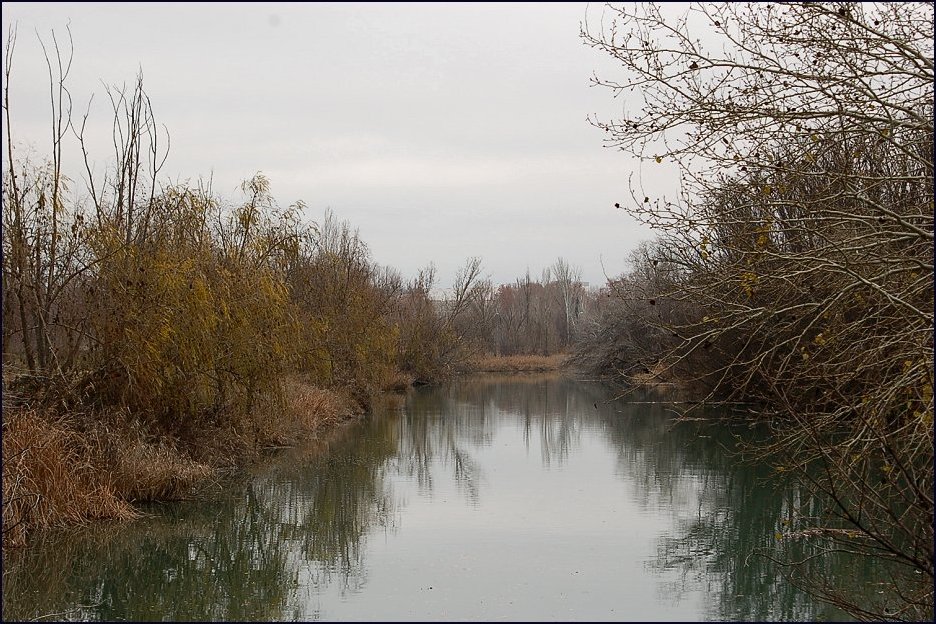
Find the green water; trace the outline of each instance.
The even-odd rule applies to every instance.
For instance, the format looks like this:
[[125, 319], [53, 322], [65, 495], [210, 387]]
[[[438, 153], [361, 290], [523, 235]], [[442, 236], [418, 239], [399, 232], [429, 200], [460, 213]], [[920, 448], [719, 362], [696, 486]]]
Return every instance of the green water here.
[[[742, 464], [729, 451], [739, 430], [700, 421], [677, 423], [665, 405], [616, 401], [608, 386], [552, 376], [489, 376], [410, 391], [404, 405], [383, 407], [323, 445], [281, 452], [246, 477], [224, 485], [202, 501], [150, 506], [151, 516], [136, 522], [40, 535], [31, 548], [6, 556], [3, 580], [4, 619], [145, 620], [815, 620], [847, 618], [784, 581], [784, 568], [767, 557], [804, 556], [806, 545], [781, 538], [802, 502], [798, 490], [772, 482], [767, 467]], [[847, 573], [862, 581], [868, 574], [827, 556], [816, 563], [828, 578]]]

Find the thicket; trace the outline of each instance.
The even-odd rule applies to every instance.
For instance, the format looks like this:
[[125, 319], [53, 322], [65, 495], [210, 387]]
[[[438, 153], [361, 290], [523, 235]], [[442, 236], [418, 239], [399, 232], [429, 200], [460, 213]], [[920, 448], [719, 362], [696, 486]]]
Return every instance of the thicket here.
[[[242, 184], [240, 202], [219, 198], [207, 185], [161, 181], [169, 138], [156, 122], [141, 76], [132, 86], [107, 88], [113, 126], [114, 152], [105, 174], [95, 175], [86, 131], [89, 116], [75, 118], [67, 85], [72, 43], [47, 50], [53, 130], [46, 159], [37, 161], [18, 140], [10, 103], [15, 32], [11, 32], [5, 53], [4, 96], [5, 134], [2, 205], [3, 285], [3, 430], [4, 544], [22, 543], [29, 529], [107, 516], [133, 516], [129, 502], [182, 496], [214, 470], [266, 446], [289, 443], [339, 415], [366, 409], [375, 393], [446, 378], [482, 352], [549, 352], [568, 344], [575, 283], [571, 269], [560, 260], [555, 280], [517, 282], [523, 297], [512, 297], [509, 285], [498, 298], [475, 257], [457, 274], [451, 296], [438, 298], [432, 265], [407, 284], [396, 270], [378, 265], [355, 230], [330, 212], [317, 222], [308, 221], [302, 201], [282, 209], [274, 200], [268, 179], [260, 172]], [[82, 153], [77, 179], [66, 174], [77, 163], [64, 161], [70, 142]]]
[[651, 164], [675, 163], [684, 182], [678, 198], [633, 185], [629, 211], [656, 229], [659, 237], [633, 254], [632, 270], [608, 285], [614, 301], [589, 321], [581, 357], [596, 367], [628, 373], [649, 370], [662, 378], [695, 380], [705, 399], [747, 403], [775, 424], [773, 442], [763, 449], [778, 467], [808, 485], [829, 512], [803, 533], [830, 551], [841, 549], [897, 565], [884, 594], [859, 603], [827, 579], [798, 576], [792, 561], [790, 579], [861, 618], [909, 620], [933, 618], [933, 10], [932, 4], [782, 3], [767, 5], [704, 4], [676, 17], [655, 5], [605, 9], [599, 29], [582, 28], [585, 42], [621, 62], [624, 81], [595, 80], [617, 93], [633, 93], [642, 104], [617, 121], [595, 121], [613, 145]]
[[[423, 270], [407, 285], [402, 298], [401, 318], [408, 320], [401, 323], [401, 368], [420, 381], [476, 368], [482, 360], [488, 362], [485, 366], [506, 370], [545, 366], [554, 367], [559, 360], [542, 358], [568, 352], [579, 338], [581, 320], [595, 300], [595, 294], [581, 280], [581, 270], [560, 257], [556, 262], [543, 270], [538, 281], [532, 278], [529, 271], [511, 283], [495, 286], [490, 278], [482, 277], [481, 258], [469, 258], [456, 275], [453, 287], [448, 295], [434, 299], [435, 274], [432, 265]], [[508, 363], [505, 358], [514, 356], [541, 356], [525, 361], [519, 357]]]
[[532, 279], [529, 270], [511, 284], [502, 284], [492, 292], [490, 308], [491, 321], [486, 346], [489, 353], [502, 356], [525, 355], [538, 355], [547, 356], [568, 351], [578, 338], [578, 324], [591, 300], [588, 289], [581, 279], [581, 270], [559, 257], [556, 262], [542, 270], [539, 281]]
[[[457, 331], [478, 272], [464, 279], [462, 299], [445, 315], [434, 305], [424, 282], [404, 285], [397, 271], [377, 265], [355, 230], [329, 212], [317, 224], [305, 218], [302, 201], [283, 209], [274, 201], [267, 178], [259, 173], [242, 184], [242, 201], [233, 202], [216, 197], [208, 185], [162, 182], [168, 136], [157, 124], [140, 76], [132, 86], [106, 89], [113, 122], [114, 153], [105, 174], [95, 176], [86, 134], [89, 117], [75, 118], [67, 80], [72, 61], [71, 43], [60, 45], [54, 34], [46, 58], [49, 71], [52, 133], [47, 157], [37, 162], [17, 139], [10, 103], [15, 32], [11, 31], [4, 56], [4, 156], [2, 201], [3, 299], [3, 544], [22, 543], [28, 528], [133, 513], [127, 501], [179, 496], [217, 467], [265, 446], [287, 443], [338, 416], [366, 408], [375, 392], [407, 386], [416, 376], [428, 382], [448, 374], [470, 345], [464, 331]], [[78, 179], [63, 156], [69, 142], [81, 149]]]

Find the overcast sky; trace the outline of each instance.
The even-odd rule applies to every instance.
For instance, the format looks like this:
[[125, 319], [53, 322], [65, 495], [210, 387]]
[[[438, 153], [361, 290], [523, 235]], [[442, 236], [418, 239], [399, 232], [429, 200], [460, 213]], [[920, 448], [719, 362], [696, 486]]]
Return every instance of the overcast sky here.
[[[376, 262], [396, 267], [408, 278], [429, 262], [435, 262], [441, 287], [449, 286], [455, 272], [468, 256], [482, 256], [486, 273], [497, 283], [509, 282], [529, 268], [535, 276], [559, 256], [582, 268], [583, 279], [595, 285], [624, 270], [627, 253], [652, 233], [612, 205], [626, 200], [629, 174], [640, 175], [638, 164], [626, 154], [602, 146], [602, 133], [587, 123], [586, 116], [620, 117], [625, 103], [588, 84], [593, 70], [613, 77], [614, 63], [582, 44], [578, 34], [586, 4], [339, 4], [27, 3], [3, 2], [3, 28], [16, 23], [18, 34], [10, 83], [13, 139], [34, 145], [39, 155], [48, 151], [48, 78], [36, 32], [49, 42], [53, 27], [62, 43], [69, 22], [76, 50], [69, 83], [76, 109], [84, 111], [92, 94], [91, 117], [95, 129], [110, 130], [104, 84], [132, 83], [140, 68], [157, 118], [171, 133], [172, 147], [163, 173], [168, 181], [212, 176], [214, 192], [234, 202], [239, 182], [261, 170], [271, 181], [274, 197], [283, 206], [304, 199], [309, 220], [319, 220], [327, 207], [359, 229]], [[109, 158], [103, 141], [94, 161], [102, 168]], [[73, 177], [82, 179], [79, 161], [65, 164]], [[590, 5], [589, 16], [601, 12], [601, 5]]]

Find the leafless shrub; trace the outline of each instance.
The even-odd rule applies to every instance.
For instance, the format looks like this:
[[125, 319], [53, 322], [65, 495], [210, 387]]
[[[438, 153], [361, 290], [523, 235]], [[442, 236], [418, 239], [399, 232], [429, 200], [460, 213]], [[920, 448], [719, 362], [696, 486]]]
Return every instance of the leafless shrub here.
[[[673, 336], [662, 358], [671, 371], [690, 371], [707, 381], [708, 399], [758, 401], [764, 415], [775, 419], [775, 441], [764, 449], [783, 469], [796, 472], [827, 505], [829, 513], [815, 529], [849, 528], [856, 532], [837, 533], [842, 548], [899, 565], [889, 589], [891, 606], [870, 611], [827, 583], [810, 586], [857, 617], [893, 619], [932, 618], [933, 608], [933, 11], [926, 3], [838, 3], [698, 4], [677, 17], [661, 6], [605, 7], [600, 26], [582, 25], [584, 42], [620, 61], [625, 80], [594, 79], [617, 93], [633, 93], [642, 103], [621, 120], [593, 122], [608, 135], [607, 142], [655, 166], [674, 162], [684, 182], [678, 198], [633, 185], [630, 212], [658, 230], [656, 271], [668, 270], [665, 281], [648, 273], [626, 292], [682, 305], [682, 318], [636, 316], [637, 324]], [[635, 320], [634, 308], [625, 304], [620, 314]], [[704, 28], [710, 35], [704, 42], [691, 33]]]

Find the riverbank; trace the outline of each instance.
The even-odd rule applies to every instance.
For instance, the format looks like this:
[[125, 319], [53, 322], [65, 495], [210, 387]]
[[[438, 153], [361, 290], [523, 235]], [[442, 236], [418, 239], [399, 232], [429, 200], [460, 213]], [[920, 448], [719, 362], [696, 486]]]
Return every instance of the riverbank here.
[[660, 362], [647, 369], [634, 372], [627, 377], [629, 384], [639, 387], [667, 391], [674, 391], [686, 394], [697, 394], [704, 396], [704, 388], [694, 380], [679, 377], [672, 368]]
[[[249, 415], [239, 418], [190, 418], [179, 430], [167, 431], [126, 410], [39, 408], [5, 401], [3, 413], [3, 549], [25, 546], [32, 531], [110, 520], [130, 520], [139, 516], [138, 505], [143, 502], [181, 500], [195, 497], [200, 489], [215, 482], [224, 475], [244, 468], [263, 457], [265, 451], [323, 437], [341, 425], [362, 416], [365, 408], [354, 394], [320, 388], [295, 375], [282, 382], [282, 396], [259, 400]], [[567, 354], [550, 355], [488, 356], [474, 359], [463, 367], [462, 373], [539, 373], [565, 370], [570, 364]], [[384, 393], [404, 393], [413, 380], [400, 372], [384, 384]], [[644, 378], [641, 385], [660, 385]]]
[[[320, 388], [295, 375], [283, 381], [281, 397], [259, 399], [249, 415], [241, 417], [192, 417], [171, 432], [139, 415], [114, 408], [36, 407], [33, 403], [5, 396], [3, 414], [3, 550], [25, 546], [34, 531], [113, 520], [124, 521], [140, 517], [140, 503], [189, 499], [225, 475], [247, 467], [272, 449], [292, 446], [327, 435], [341, 425], [361, 417], [366, 408], [354, 393]], [[463, 373], [527, 373], [559, 371], [568, 364], [566, 354], [478, 358], [468, 364]], [[402, 394], [412, 383], [410, 376], [398, 373], [383, 385], [384, 394]]]
[[[747, 426], [675, 421], [667, 406], [618, 399], [616, 387], [552, 373], [508, 374], [490, 373], [420, 387], [403, 410], [374, 408], [375, 417], [343, 426], [318, 441], [278, 452], [184, 505], [147, 505], [148, 518], [85, 530], [44, 532], [5, 559], [4, 614], [8, 620], [63, 619], [107, 621], [355, 621], [376, 613], [386, 620], [547, 620], [562, 612], [567, 620], [621, 620], [621, 583], [645, 585], [628, 600], [629, 613], [676, 621], [710, 618], [797, 621], [835, 620], [835, 615], [789, 584], [777, 583], [784, 568], [772, 558], [751, 556], [750, 548], [770, 545], [776, 555], [800, 542], [787, 538], [798, 515], [784, 504], [798, 494], [765, 478], [764, 466], [740, 462], [730, 453]], [[653, 587], [671, 588], [688, 574], [696, 584], [682, 589], [690, 599], [675, 601]], [[819, 569], [830, 579], [844, 579], [847, 562], [825, 558]], [[712, 553], [716, 566], [683, 555], [685, 548]], [[509, 524], [517, 518], [520, 513], [536, 512], [519, 533]], [[463, 544], [474, 526], [476, 533], [469, 553]], [[625, 519], [643, 519], [621, 528]]]
[[561, 370], [567, 366], [569, 361], [569, 355], [562, 353], [558, 353], [549, 356], [531, 355], [497, 356], [487, 355], [476, 358], [467, 362], [462, 371], [468, 373], [489, 372], [493, 373], [502, 372], [508, 373], [517, 372], [545, 372]]
[[250, 414], [238, 420], [220, 419], [225, 425], [191, 419], [181, 431], [167, 432], [126, 411], [101, 409], [73, 410], [3, 405], [3, 549], [25, 545], [32, 531], [105, 520], [128, 520], [139, 516], [137, 503], [186, 499], [224, 474], [248, 466], [270, 448], [289, 446], [321, 435], [364, 414], [364, 407], [349, 393], [320, 388], [293, 376], [282, 382], [282, 396], [259, 401]]

